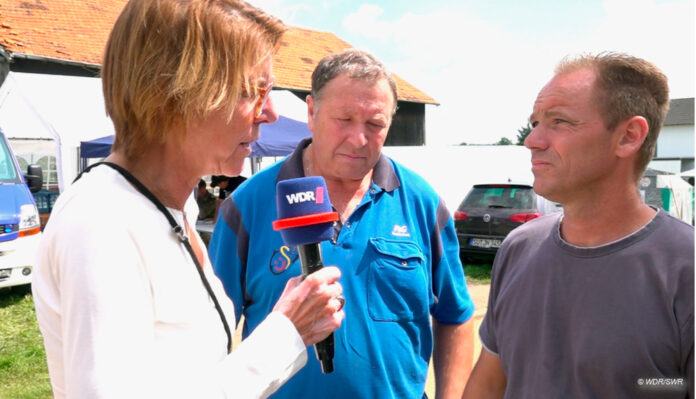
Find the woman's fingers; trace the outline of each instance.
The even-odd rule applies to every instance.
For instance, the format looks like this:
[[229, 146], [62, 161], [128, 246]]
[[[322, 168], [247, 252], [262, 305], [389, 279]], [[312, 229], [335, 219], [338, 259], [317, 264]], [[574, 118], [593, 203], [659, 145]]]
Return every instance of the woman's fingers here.
[[340, 326], [345, 316], [343, 309], [345, 301], [342, 294], [343, 290], [338, 280], [341, 274], [338, 268], [330, 266], [308, 275], [303, 281], [300, 277], [291, 278], [288, 282], [280, 298], [274, 307], [274, 311], [279, 311], [286, 315], [293, 323], [302, 337], [305, 345], [311, 345], [323, 339]]

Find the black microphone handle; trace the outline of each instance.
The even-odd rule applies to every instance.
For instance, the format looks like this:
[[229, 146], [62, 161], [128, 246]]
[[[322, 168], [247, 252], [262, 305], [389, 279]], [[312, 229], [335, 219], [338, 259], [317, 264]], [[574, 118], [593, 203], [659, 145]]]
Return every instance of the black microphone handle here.
[[[303, 278], [312, 273], [322, 268], [323, 264], [320, 243], [310, 243], [312, 244], [297, 245], [302, 273]], [[334, 336], [332, 332], [328, 337], [314, 345], [316, 355], [321, 365], [322, 373], [327, 374], [334, 371], [333, 363], [334, 351]]]

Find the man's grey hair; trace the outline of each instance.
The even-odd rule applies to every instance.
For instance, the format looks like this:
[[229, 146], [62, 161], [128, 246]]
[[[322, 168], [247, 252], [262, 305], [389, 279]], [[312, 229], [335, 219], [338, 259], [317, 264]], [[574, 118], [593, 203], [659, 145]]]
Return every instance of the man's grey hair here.
[[343, 73], [347, 73], [350, 78], [359, 80], [370, 83], [375, 83], [382, 79], [387, 81], [391, 89], [393, 97], [393, 106], [392, 115], [396, 112], [397, 106], [397, 87], [394, 79], [385, 66], [369, 53], [362, 51], [353, 49], [349, 49], [342, 52], [326, 56], [318, 64], [312, 74], [312, 80], [311, 95], [317, 105], [320, 100], [322, 90], [327, 83]]

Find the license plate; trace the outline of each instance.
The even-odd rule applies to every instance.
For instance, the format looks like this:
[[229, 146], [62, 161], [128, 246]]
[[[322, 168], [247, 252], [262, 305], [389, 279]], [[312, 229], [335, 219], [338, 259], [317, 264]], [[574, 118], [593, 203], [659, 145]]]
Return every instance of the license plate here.
[[4, 280], [10, 277], [12, 269], [1, 269], [0, 272], [0, 280]]
[[491, 239], [475, 238], [471, 238], [469, 244], [469, 245], [473, 247], [486, 248], [499, 248], [502, 242], [502, 240], [498, 239]]

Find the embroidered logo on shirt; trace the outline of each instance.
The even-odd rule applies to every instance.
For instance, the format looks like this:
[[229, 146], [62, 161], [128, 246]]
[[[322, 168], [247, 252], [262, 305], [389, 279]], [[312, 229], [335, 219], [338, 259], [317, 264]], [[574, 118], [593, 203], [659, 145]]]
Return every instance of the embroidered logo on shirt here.
[[393, 229], [391, 234], [394, 236], [403, 237], [410, 237], [410, 234], [408, 230], [408, 226], [406, 225], [394, 225]]
[[281, 246], [278, 250], [274, 250], [269, 263], [269, 267], [272, 274], [279, 275], [286, 271], [298, 258], [298, 254], [296, 248], [291, 248], [287, 246]]

